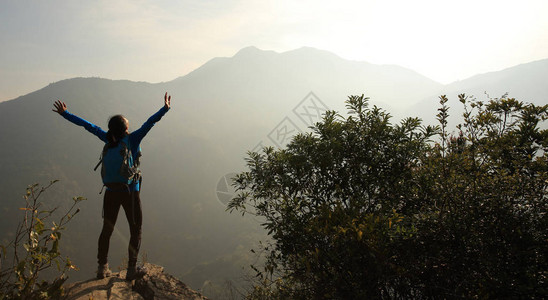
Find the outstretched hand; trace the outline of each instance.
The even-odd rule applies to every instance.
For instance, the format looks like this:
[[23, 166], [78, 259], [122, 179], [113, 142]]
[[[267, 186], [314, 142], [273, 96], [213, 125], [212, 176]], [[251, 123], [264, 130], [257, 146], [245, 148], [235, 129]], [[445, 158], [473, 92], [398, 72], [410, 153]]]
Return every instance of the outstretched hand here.
[[65, 103], [60, 100], [57, 100], [54, 104], [54, 109], [51, 110], [60, 114], [64, 113], [67, 109], [67, 107]]
[[169, 109], [170, 107], [171, 96], [170, 94], [168, 98], [168, 95], [166, 91], [164, 98], [164, 104], [165, 102], [164, 106]]

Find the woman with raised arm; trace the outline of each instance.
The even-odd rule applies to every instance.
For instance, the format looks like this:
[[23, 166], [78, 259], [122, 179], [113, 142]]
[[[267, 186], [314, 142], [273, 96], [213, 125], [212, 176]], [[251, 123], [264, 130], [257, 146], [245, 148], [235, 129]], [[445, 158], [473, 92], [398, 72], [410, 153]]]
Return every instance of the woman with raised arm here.
[[140, 145], [141, 141], [150, 130], [164, 115], [170, 108], [171, 97], [166, 92], [164, 96], [164, 105], [158, 112], [153, 115], [136, 131], [129, 133], [129, 122], [123, 115], [115, 115], [109, 119], [107, 132], [95, 125], [79, 117], [68, 112], [66, 104], [60, 100], [55, 101], [53, 111], [58, 113], [66, 119], [75, 124], [81, 126], [105, 143], [100, 161], [96, 168], [101, 164], [101, 175], [106, 188], [103, 205], [103, 225], [98, 244], [98, 262], [97, 279], [103, 279], [111, 274], [108, 264], [108, 253], [110, 238], [115, 226], [120, 206], [124, 209], [130, 228], [130, 239], [128, 249], [128, 266], [126, 280], [132, 280], [144, 274], [144, 269], [136, 267], [141, 238], [142, 216], [141, 204], [139, 190], [140, 192], [141, 174], [139, 169]]

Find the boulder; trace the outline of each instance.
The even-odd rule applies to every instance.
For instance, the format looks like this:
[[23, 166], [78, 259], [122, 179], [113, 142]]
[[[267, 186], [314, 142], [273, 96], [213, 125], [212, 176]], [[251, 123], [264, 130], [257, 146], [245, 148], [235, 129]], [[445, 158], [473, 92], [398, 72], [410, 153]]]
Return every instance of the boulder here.
[[96, 300], [127, 299], [133, 299], [138, 300], [142, 299], [149, 300], [156, 299], [160, 300], [164, 299], [207, 300], [204, 296], [188, 287], [181, 281], [175, 277], [165, 272], [163, 267], [153, 264], [147, 263], [143, 266], [146, 268], [146, 274], [141, 278], [131, 281], [125, 281], [126, 270], [114, 274], [109, 277], [102, 279], [92, 279], [85, 281], [69, 284], [65, 286], [65, 294], [67, 300], [87, 300], [92, 299]]

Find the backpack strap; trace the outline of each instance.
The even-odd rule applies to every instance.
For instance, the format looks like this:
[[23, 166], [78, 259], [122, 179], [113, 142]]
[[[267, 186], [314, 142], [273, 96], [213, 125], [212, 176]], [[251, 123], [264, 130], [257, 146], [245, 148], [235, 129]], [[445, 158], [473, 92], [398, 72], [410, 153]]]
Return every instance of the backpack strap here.
[[96, 171], [99, 166], [100, 166], [103, 161], [103, 158], [105, 154], [108, 149], [110, 143], [105, 143], [105, 147], [104, 145], [103, 150], [100, 156], [100, 159], [96, 166], [95, 165], [94, 171]]
[[128, 159], [131, 159], [132, 164], [131, 168], [131, 172], [133, 173], [132, 181], [131, 185], [136, 185], [134, 184], [140, 183], [141, 173], [139, 167], [139, 158], [141, 154], [138, 148], [137, 151], [137, 157], [135, 158], [134, 159], [133, 154], [129, 136], [130, 135], [126, 136], [127, 140], [127, 143], [122, 140], [120, 141], [124, 143], [127, 148], [128, 154]]
[[101, 156], [99, 161], [95, 167], [94, 166], [94, 171], [98, 170], [97, 169], [101, 164], [103, 160], [102, 156]]

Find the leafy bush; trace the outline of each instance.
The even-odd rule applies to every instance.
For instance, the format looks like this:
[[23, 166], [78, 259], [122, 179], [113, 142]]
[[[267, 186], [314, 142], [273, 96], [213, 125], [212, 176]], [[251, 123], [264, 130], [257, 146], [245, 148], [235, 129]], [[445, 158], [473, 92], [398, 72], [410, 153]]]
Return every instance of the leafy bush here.
[[457, 126], [457, 134], [450, 134], [447, 125], [449, 110], [446, 96], [440, 96], [439, 126], [423, 126], [418, 118], [408, 118], [396, 125], [390, 124], [390, 115], [378, 107], [369, 107], [367, 97], [350, 96], [346, 104], [351, 115], [345, 118], [332, 111], [313, 127], [313, 132], [296, 136], [284, 149], [264, 148], [262, 153], [251, 152], [246, 160], [249, 170], [236, 176], [235, 181], [240, 194], [229, 203], [229, 211], [252, 212], [262, 217], [272, 241], [265, 246], [266, 264], [257, 268], [257, 282], [248, 297], [254, 299], [278, 299], [457, 298], [541, 297], [546, 294], [548, 239], [547, 235], [548, 131], [539, 129], [539, 125], [548, 118], [548, 106], [541, 107], [523, 103], [505, 96], [484, 103], [458, 95], [465, 108], [463, 123]]
[[[86, 199], [81, 197], [73, 197], [74, 204], [56, 221], [51, 222], [51, 228], [48, 224], [49, 219], [53, 218], [58, 208], [49, 210], [42, 208], [43, 204], [39, 199], [41, 195], [57, 181], [52, 181], [48, 186], [41, 187], [37, 184], [29, 186], [24, 197], [25, 201], [25, 207], [20, 208], [24, 214], [16, 230], [14, 239], [8, 245], [0, 245], [0, 299], [46, 299], [59, 298], [63, 292], [62, 285], [67, 279], [66, 272], [71, 269], [76, 269], [68, 257], [62, 257], [59, 248], [59, 244], [65, 227], [79, 211], [76, 207], [77, 203]], [[58, 274], [51, 280], [44, 280], [39, 276], [52, 267], [56, 267]]]

